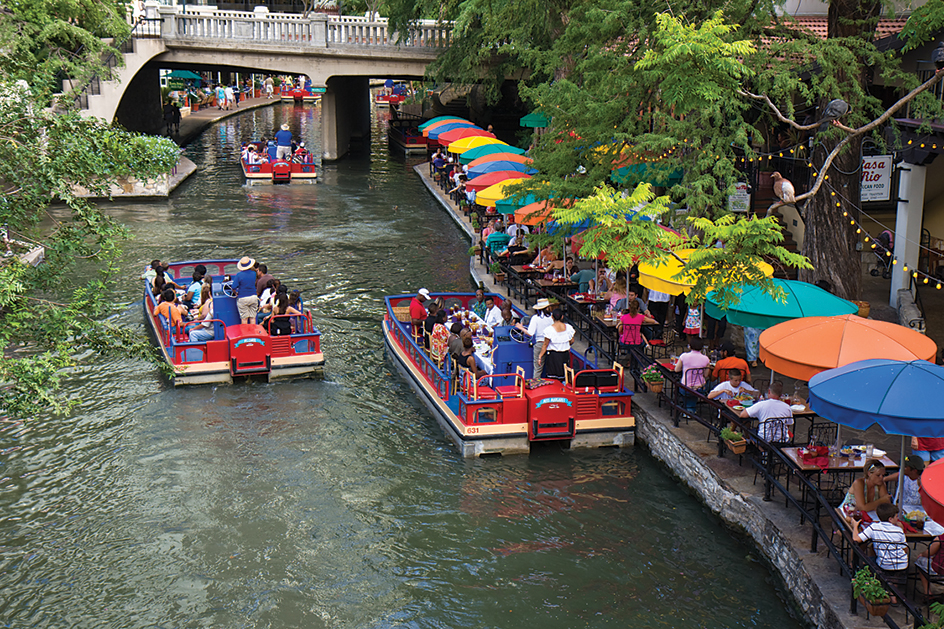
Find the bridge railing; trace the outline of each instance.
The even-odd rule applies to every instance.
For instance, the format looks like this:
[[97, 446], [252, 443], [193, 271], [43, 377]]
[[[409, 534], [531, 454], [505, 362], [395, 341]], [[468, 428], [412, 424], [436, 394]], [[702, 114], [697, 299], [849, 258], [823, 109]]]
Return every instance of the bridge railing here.
[[371, 46], [423, 48], [442, 48], [450, 43], [451, 26], [425, 22], [419, 24], [406, 36], [401, 39], [396, 31], [391, 30], [385, 18], [342, 17], [316, 14], [305, 17], [299, 14], [252, 13], [236, 11], [208, 11], [194, 10], [182, 11], [169, 7], [161, 8], [163, 21], [162, 36], [166, 39], [189, 39], [226, 40], [278, 45], [295, 44], [318, 47]]

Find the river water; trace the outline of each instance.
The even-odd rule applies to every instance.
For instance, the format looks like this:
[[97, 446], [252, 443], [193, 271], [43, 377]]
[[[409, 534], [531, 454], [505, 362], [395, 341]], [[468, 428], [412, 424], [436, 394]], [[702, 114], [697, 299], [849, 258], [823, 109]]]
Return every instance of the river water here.
[[548, 448], [529, 456], [462, 460], [385, 356], [380, 330], [383, 295], [394, 291], [468, 289], [467, 243], [401, 158], [389, 153], [377, 128], [365, 153], [326, 167], [318, 185], [244, 187], [235, 156], [239, 142], [272, 132], [286, 118], [318, 153], [318, 109], [278, 105], [237, 116], [212, 126], [185, 152], [201, 169], [167, 201], [111, 203], [109, 211], [135, 234], [126, 247], [123, 282], [113, 297], [120, 323], [143, 331], [138, 275], [149, 260], [254, 256], [287, 284], [303, 289], [322, 334], [327, 366], [325, 379], [172, 389], [153, 366], [136, 360], [88, 358], [66, 381], [65, 391], [80, 401], [74, 414], [0, 425], [0, 624], [11, 627], [127, 628], [172, 627], [256, 628], [511, 627], [799, 627], [753, 548], [726, 529], [641, 449], [566, 452]]

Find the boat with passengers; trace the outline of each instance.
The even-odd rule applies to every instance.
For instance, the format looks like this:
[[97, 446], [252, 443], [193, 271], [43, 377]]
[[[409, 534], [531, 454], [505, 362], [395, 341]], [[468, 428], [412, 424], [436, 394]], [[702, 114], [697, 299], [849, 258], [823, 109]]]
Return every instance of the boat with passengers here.
[[[164, 315], [155, 313], [159, 301], [152, 293], [150, 280], [145, 278], [143, 306], [146, 325], [161, 351], [164, 359], [174, 370], [173, 381], [175, 385], [218, 383], [232, 383], [234, 377], [244, 376], [265, 378], [269, 381], [279, 378], [318, 375], [323, 372], [325, 361], [320, 345], [320, 333], [314, 325], [310, 311], [301, 306], [302, 315], [273, 315], [264, 324], [243, 324], [239, 317], [231, 278], [237, 271], [237, 260], [198, 260], [171, 263], [166, 271], [176, 284], [185, 286], [190, 283], [196, 266], [201, 264], [207, 267], [207, 276], [211, 277], [214, 318], [212, 339], [191, 343], [188, 331], [193, 321], [174, 328]], [[279, 325], [278, 319], [288, 319], [291, 326]], [[279, 335], [278, 331], [287, 329], [292, 333]]]
[[[572, 349], [563, 381], [526, 377], [533, 372], [533, 352], [527, 336], [512, 326], [489, 327], [471, 310], [476, 295], [461, 293], [430, 294], [430, 299], [440, 299], [451, 322], [459, 321], [473, 331], [476, 365], [487, 374], [476, 378], [471, 371], [459, 366], [449, 354], [439, 355], [441, 348], [434, 342], [427, 350], [425, 330], [413, 330], [408, 307], [414, 295], [395, 295], [386, 297], [383, 331], [386, 348], [398, 369], [465, 457], [529, 452], [532, 444], [539, 442], [558, 442], [570, 448], [624, 447], [634, 445], [635, 422], [631, 412], [631, 392], [625, 386], [622, 365], [600, 368], [592, 357]], [[500, 295], [490, 294], [499, 307], [504, 299]], [[519, 309], [513, 308], [517, 317], [525, 316]]]
[[[308, 152], [304, 157], [298, 156], [293, 157], [289, 160], [275, 160], [274, 156], [266, 163], [251, 163], [240, 155], [241, 168], [248, 183], [263, 182], [270, 182], [276, 184], [299, 182], [314, 183], [317, 177], [316, 167], [312, 154]], [[251, 148], [255, 148], [260, 154], [267, 154], [268, 148], [260, 140], [247, 143]]]

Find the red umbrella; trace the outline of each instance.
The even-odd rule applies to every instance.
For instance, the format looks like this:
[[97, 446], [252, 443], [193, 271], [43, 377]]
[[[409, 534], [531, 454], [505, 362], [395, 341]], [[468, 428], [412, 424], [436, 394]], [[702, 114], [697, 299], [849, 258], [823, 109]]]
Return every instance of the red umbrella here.
[[466, 127], [449, 130], [438, 135], [437, 141], [444, 146], [447, 146], [453, 142], [463, 138], [476, 136], [494, 138], [494, 135], [480, 128], [474, 127]]
[[922, 505], [930, 518], [936, 522], [944, 522], [944, 465], [940, 459], [926, 467], [921, 475], [920, 484], [920, 493], [922, 500]]
[[484, 189], [507, 179], [523, 179], [530, 178], [529, 175], [516, 171], [496, 171], [481, 175], [470, 180], [466, 184], [467, 188], [479, 192]]

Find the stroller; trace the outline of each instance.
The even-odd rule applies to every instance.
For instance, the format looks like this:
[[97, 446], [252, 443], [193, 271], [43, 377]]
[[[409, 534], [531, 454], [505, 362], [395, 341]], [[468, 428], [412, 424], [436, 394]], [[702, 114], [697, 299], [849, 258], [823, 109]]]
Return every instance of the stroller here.
[[894, 251], [894, 233], [889, 230], [884, 230], [875, 239], [876, 247], [872, 250], [877, 259], [874, 268], [870, 268], [870, 274], [876, 277], [880, 275], [885, 279], [890, 279], [891, 275], [891, 268], [893, 256], [886, 253]]

